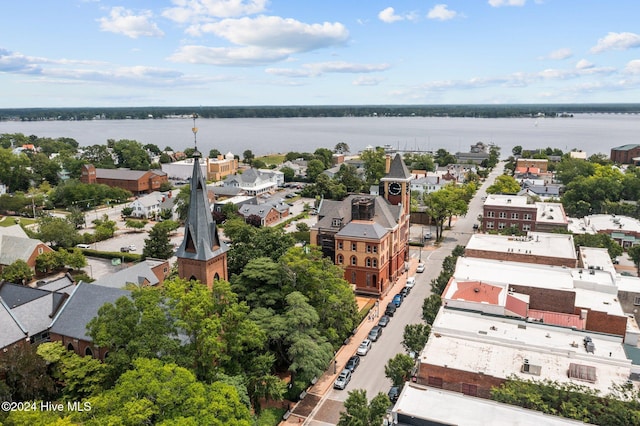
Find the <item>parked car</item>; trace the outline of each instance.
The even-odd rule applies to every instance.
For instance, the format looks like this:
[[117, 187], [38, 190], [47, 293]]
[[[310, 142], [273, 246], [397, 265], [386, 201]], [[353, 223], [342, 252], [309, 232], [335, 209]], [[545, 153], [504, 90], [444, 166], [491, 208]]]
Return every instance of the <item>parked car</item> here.
[[424, 240], [426, 241], [431, 239], [432, 237], [431, 233], [430, 232], [426, 232], [424, 235]]
[[347, 369], [344, 369], [339, 375], [335, 381], [334, 384], [334, 388], [337, 389], [341, 389], [341, 390], [345, 389], [351, 378], [351, 371]]
[[410, 292], [410, 288], [409, 288], [405, 286], [400, 292], [400, 293], [404, 299]]
[[353, 355], [355, 356], [350, 357], [345, 366], [345, 369], [347, 369], [353, 372], [356, 370], [360, 362], [360, 357], [357, 355]]
[[382, 333], [382, 327], [375, 325], [370, 331], [368, 335], [368, 339], [374, 342], [378, 340]]
[[76, 247], [83, 249], [90, 249], [91, 246], [88, 244], [77, 244]]
[[414, 287], [416, 282], [416, 280], [415, 276], [412, 276], [407, 278], [406, 284], [405, 286], [410, 288], [410, 289]]
[[136, 246], [132, 244], [132, 245], [121, 247], [120, 250], [122, 252], [127, 252], [134, 251], [136, 250]]
[[395, 403], [397, 400], [399, 396], [399, 387], [395, 386], [392, 386], [389, 391], [388, 394], [388, 396], [391, 402]]
[[390, 302], [387, 306], [384, 313], [386, 316], [393, 317], [396, 310], [397, 309], [395, 305], [393, 302]]
[[475, 230], [478, 230], [479, 228], [479, 224], [475, 223], [473, 226], [474, 231]]
[[386, 315], [384, 315], [379, 319], [378, 324], [381, 327], [386, 327], [388, 324], [390, 320], [390, 317]]
[[401, 306], [403, 299], [403, 297], [401, 293], [399, 293], [395, 295], [391, 303], [393, 303], [396, 307], [396, 308]]
[[419, 273], [423, 273], [425, 269], [425, 264], [423, 263], [419, 263], [417, 266], [416, 272]]
[[365, 356], [371, 348], [372, 344], [372, 342], [368, 339], [364, 339], [366, 340], [363, 340], [358, 348], [356, 353], [361, 356]]

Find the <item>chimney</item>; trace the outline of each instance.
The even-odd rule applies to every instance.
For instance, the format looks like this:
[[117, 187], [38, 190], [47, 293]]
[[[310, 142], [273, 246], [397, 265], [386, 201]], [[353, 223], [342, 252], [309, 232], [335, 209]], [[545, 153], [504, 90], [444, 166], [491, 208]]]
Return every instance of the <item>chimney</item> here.
[[385, 174], [387, 174], [390, 172], [391, 156], [388, 154], [387, 153], [385, 160]]

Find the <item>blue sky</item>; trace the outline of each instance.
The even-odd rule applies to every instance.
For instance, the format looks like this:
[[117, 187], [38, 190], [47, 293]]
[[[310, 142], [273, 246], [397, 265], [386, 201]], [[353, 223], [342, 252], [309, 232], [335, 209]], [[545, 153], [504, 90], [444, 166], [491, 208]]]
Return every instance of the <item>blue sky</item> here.
[[0, 108], [23, 107], [125, 106], [443, 104], [586, 103], [640, 102], [640, 2], [636, 0], [478, 0], [436, 1], [322, 0], [11, 0], [4, 3], [0, 20]]

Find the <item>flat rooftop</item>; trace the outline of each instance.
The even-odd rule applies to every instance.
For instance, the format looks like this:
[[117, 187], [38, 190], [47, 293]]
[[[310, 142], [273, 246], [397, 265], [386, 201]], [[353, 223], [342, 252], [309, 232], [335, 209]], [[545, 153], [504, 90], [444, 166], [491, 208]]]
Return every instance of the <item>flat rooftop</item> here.
[[[585, 425], [585, 423], [572, 420], [493, 401], [435, 388], [406, 383], [392, 411], [395, 419], [399, 414], [434, 422], [434, 424], [444, 424], [474, 426], [483, 426], [487, 425], [500, 426], [550, 426]], [[406, 424], [398, 419], [398, 425]]]
[[472, 235], [466, 247], [468, 249], [506, 253], [508, 252], [519, 253], [525, 253], [529, 252], [533, 255], [576, 260], [576, 255], [574, 243], [572, 235], [535, 232], [529, 232], [527, 236], [521, 237], [510, 236], [491, 234], [476, 234]]
[[590, 269], [603, 270], [611, 273], [615, 275], [616, 271], [610, 256], [606, 248], [598, 248], [581, 246], [579, 252], [579, 258], [582, 264], [585, 269]]
[[537, 211], [536, 221], [540, 223], [554, 224], [567, 224], [568, 220], [564, 211], [564, 209], [561, 203], [539, 202], [536, 203]]
[[614, 315], [624, 315], [617, 298], [617, 283], [615, 274], [602, 270], [591, 270], [580, 268], [570, 268], [554, 266], [466, 257], [459, 257], [456, 264], [453, 279], [458, 282], [475, 281], [501, 286], [508, 289], [510, 285], [518, 285], [539, 288], [572, 291], [576, 293], [576, 306], [588, 308]]
[[620, 232], [633, 232], [640, 233], [640, 221], [631, 217], [614, 215], [606, 215], [603, 214], [599, 215], [592, 215], [583, 217], [584, 224], [587, 229], [590, 228], [595, 232], [607, 230], [617, 230]]
[[484, 205], [487, 206], [508, 206], [529, 207], [533, 209], [536, 208], [534, 204], [529, 202], [529, 198], [525, 196], [510, 195], [496, 194], [491, 194], [486, 197]]
[[[541, 381], [546, 379], [560, 382], [586, 386], [607, 394], [612, 383], [624, 384], [629, 378], [631, 370], [631, 361], [627, 359], [621, 338], [538, 323], [484, 315], [472, 312], [449, 309], [442, 307], [434, 321], [429, 339], [420, 356], [420, 363], [484, 374], [505, 379], [513, 375], [525, 380]], [[593, 382], [569, 377], [570, 363], [594, 369]], [[594, 353], [587, 352], [583, 340], [588, 335], [595, 346]], [[525, 358], [533, 370], [539, 369], [537, 374], [522, 373]]]

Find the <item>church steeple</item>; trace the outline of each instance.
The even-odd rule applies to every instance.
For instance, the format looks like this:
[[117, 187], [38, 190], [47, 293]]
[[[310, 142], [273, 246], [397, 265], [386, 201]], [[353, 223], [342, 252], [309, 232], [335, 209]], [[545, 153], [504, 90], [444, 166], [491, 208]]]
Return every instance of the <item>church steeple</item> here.
[[228, 280], [226, 253], [229, 249], [227, 245], [220, 240], [215, 222], [212, 217], [205, 180], [202, 173], [200, 165], [201, 154], [197, 149], [197, 133], [198, 129], [195, 125], [197, 114], [193, 115], [194, 125], [193, 129], [195, 150], [193, 154], [193, 166], [190, 190], [189, 207], [185, 224], [184, 238], [176, 253], [178, 260], [178, 266], [179, 276], [186, 279], [196, 279], [210, 287], [216, 279]]

